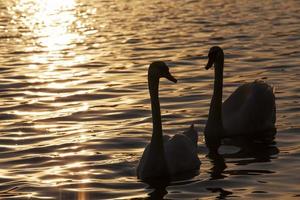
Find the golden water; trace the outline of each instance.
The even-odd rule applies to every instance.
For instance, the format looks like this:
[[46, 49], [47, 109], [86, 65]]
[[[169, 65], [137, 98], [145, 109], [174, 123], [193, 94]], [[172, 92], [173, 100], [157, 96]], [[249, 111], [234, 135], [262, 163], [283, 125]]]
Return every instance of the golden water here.
[[[0, 199], [97, 199], [163, 197], [169, 199], [213, 199], [218, 198], [243, 199], [295, 199], [300, 196], [300, 113], [300, 23], [300, 2], [296, 0], [236, 1], [223, 0], [176, 1], [70, 0], [0, 0], [0, 102]], [[213, 161], [206, 157], [207, 150], [203, 141], [203, 130], [212, 93], [213, 72], [204, 70], [207, 52], [212, 45], [221, 45], [225, 52], [224, 94], [225, 98], [240, 84], [262, 78], [276, 87], [277, 121], [278, 132], [275, 145], [267, 147], [253, 147], [239, 154], [237, 147], [225, 146], [221, 148], [222, 158]], [[172, 184], [165, 188], [154, 189], [136, 179], [135, 167], [151, 135], [151, 117], [146, 76], [148, 64], [155, 60], [166, 61], [175, 77], [180, 81], [176, 85], [162, 80], [160, 88], [164, 133], [172, 135], [187, 128], [191, 123], [195, 123], [199, 132], [199, 157], [202, 162], [199, 175], [190, 180]]]

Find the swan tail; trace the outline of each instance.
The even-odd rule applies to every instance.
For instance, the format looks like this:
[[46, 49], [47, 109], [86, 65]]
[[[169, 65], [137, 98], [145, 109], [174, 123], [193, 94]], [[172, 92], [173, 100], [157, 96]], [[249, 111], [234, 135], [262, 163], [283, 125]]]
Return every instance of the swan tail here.
[[194, 144], [197, 146], [198, 138], [198, 133], [194, 126], [194, 124], [191, 124], [191, 125], [188, 130], [183, 132], [183, 135], [187, 136], [192, 142]]

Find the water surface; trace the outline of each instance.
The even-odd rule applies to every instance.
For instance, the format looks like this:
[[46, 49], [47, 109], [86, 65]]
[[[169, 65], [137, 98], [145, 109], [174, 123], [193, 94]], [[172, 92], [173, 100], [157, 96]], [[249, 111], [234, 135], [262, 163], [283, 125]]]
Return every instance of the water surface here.
[[[133, 198], [200, 199], [299, 199], [300, 171], [300, 117], [299, 113], [300, 89], [300, 2], [296, 0], [238, 1], [205, 0], [195, 1], [174, 1], [70, 0], [1, 0], [0, 5], [0, 102], [0, 199], [129, 199]], [[264, 80], [276, 87], [277, 123], [278, 132], [275, 144], [268, 146], [248, 146], [241, 150], [232, 146], [223, 146], [220, 151], [222, 155], [216, 158], [208, 158], [203, 138], [203, 133], [212, 92], [213, 72], [204, 70], [208, 50], [213, 45], [220, 45], [225, 50], [224, 99], [240, 84], [258, 79]], [[151, 135], [151, 117], [146, 75], [149, 63], [155, 60], [166, 61], [174, 75], [180, 81], [176, 84], [161, 80], [160, 91], [164, 134], [171, 135], [185, 130], [191, 123], [195, 123], [200, 135], [198, 155], [202, 162], [199, 175], [194, 178], [154, 188], [136, 179], [135, 167]]]

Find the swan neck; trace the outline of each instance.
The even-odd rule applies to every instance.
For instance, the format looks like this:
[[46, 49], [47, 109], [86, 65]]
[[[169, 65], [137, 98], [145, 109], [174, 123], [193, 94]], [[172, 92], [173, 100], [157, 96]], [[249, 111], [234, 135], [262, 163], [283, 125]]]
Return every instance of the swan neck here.
[[160, 107], [158, 90], [159, 84], [159, 79], [158, 77], [148, 76], [148, 84], [151, 102], [152, 121], [153, 127], [153, 131], [151, 141], [151, 146], [156, 146], [155, 148], [160, 147], [158, 148], [163, 148], [162, 130], [161, 115]]
[[222, 119], [222, 99], [223, 79], [223, 72], [224, 58], [225, 57], [221, 56], [220, 57], [215, 63], [215, 70], [214, 89], [213, 95], [212, 97], [210, 107], [208, 120], [208, 124], [218, 128], [219, 129], [223, 130]]

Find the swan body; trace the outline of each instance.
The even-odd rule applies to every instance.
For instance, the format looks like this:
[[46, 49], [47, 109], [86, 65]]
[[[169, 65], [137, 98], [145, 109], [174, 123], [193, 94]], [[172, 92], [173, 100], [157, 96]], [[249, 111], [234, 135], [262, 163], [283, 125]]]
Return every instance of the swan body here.
[[[143, 180], [149, 178], [158, 177], [176, 176], [176, 175], [198, 169], [200, 165], [200, 161], [197, 154], [197, 146], [194, 144], [198, 141], [192, 141], [191, 138], [184, 133], [180, 134], [177, 134], [172, 137], [168, 136], [163, 136], [164, 146], [164, 152], [166, 160], [167, 168], [167, 174], [160, 175], [160, 173], [154, 174], [145, 171], [148, 159], [151, 158], [150, 151], [150, 144], [147, 145], [144, 151], [141, 159], [138, 165], [137, 170], [138, 178], [143, 179]], [[198, 133], [192, 126], [189, 132], [195, 136], [193, 137], [198, 139]], [[158, 165], [160, 163], [155, 163]], [[147, 174], [151, 174], [151, 177], [149, 175]]]
[[162, 135], [162, 130], [158, 90], [159, 78], [164, 77], [176, 83], [176, 79], [169, 74], [169, 69], [164, 62], [155, 62], [150, 65], [148, 72], [148, 83], [151, 100], [151, 104], [153, 127], [153, 131], [151, 141], [146, 147], [137, 167], [137, 178], [144, 180], [160, 178], [171, 178], [183, 173], [199, 169], [200, 161], [197, 154], [197, 148], [198, 134], [193, 125], [186, 131], [181, 134], [177, 134], [172, 137]]
[[222, 103], [223, 76], [224, 56], [223, 50], [219, 47], [216, 46], [211, 48], [208, 55], [209, 59], [206, 68], [207, 69], [211, 68], [214, 64], [215, 72], [214, 91], [210, 106], [209, 116], [207, 122], [204, 133], [206, 139], [211, 146], [216, 147], [220, 145], [222, 138], [235, 137], [268, 141], [273, 140], [276, 133], [276, 129], [275, 125], [276, 119], [276, 109], [274, 92], [273, 88], [263, 81], [256, 81], [244, 84], [239, 87]]

